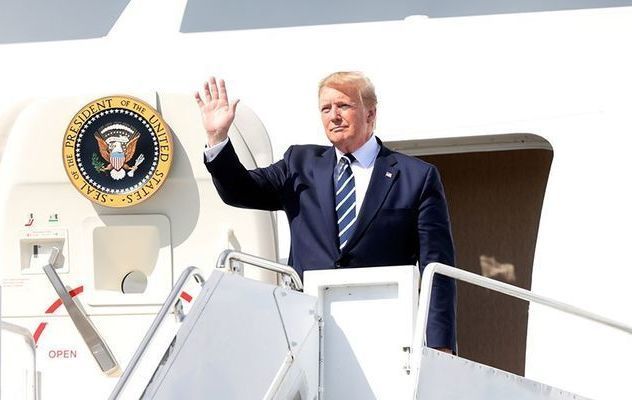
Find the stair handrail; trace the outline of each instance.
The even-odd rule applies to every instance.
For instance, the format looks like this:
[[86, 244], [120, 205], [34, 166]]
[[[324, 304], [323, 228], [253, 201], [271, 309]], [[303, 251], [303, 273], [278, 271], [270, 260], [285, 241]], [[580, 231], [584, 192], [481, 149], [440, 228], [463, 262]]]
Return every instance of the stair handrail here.
[[166, 299], [136, 351], [130, 361], [121, 377], [114, 388], [108, 399], [114, 400], [118, 398], [136, 369], [159, 328], [169, 314], [171, 309], [178, 299], [183, 287], [191, 277], [195, 278], [197, 282], [203, 285], [205, 281], [200, 271], [197, 267], [189, 266], [182, 273]]
[[415, 326], [411, 359], [412, 377], [415, 390], [414, 399], [417, 395], [421, 360], [421, 350], [426, 344], [426, 331], [432, 291], [434, 275], [438, 274], [498, 292], [530, 302], [538, 303], [576, 316], [602, 324], [632, 335], [632, 326], [624, 324], [614, 320], [557, 300], [537, 294], [525, 289], [440, 263], [430, 263], [424, 269], [421, 282], [419, 304]]
[[31, 333], [28, 329], [18, 325], [5, 321], [0, 321], [0, 330], [4, 330], [12, 333], [22, 337], [27, 345], [31, 351], [32, 355], [33, 375], [33, 399], [39, 399], [39, 386], [37, 368], [36, 359], [37, 361], [36, 350], [36, 344], [34, 339]]
[[235, 272], [236, 268], [233, 264], [234, 261], [240, 262], [263, 269], [279, 273], [284, 278], [282, 282], [283, 285], [295, 290], [302, 291], [303, 289], [303, 284], [299, 275], [292, 267], [238, 251], [227, 249], [222, 252], [218, 258], [216, 266], [218, 268], [224, 268]]

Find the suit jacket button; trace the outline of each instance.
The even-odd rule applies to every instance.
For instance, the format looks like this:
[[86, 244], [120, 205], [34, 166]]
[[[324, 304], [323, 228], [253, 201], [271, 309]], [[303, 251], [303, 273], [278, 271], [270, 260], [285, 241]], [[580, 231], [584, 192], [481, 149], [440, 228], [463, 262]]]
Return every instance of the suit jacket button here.
[[335, 267], [338, 268], [342, 267], [341, 266], [341, 265], [340, 261], [336, 261], [335, 263]]

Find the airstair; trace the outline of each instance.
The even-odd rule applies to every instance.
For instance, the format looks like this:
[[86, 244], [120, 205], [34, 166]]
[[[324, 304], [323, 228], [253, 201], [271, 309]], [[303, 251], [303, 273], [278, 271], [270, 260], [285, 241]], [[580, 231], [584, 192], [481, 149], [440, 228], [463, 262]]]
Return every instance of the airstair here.
[[[552, 299], [536, 295], [526, 290], [437, 263], [426, 266], [419, 289], [419, 272], [416, 266], [405, 266], [315, 271], [305, 272], [305, 285], [290, 267], [227, 249], [218, 260], [217, 267], [209, 276], [160, 362], [149, 379], [136, 377], [137, 371], [144, 368], [144, 356], [152, 346], [154, 336], [175, 305], [184, 285], [193, 277], [202, 282], [197, 269], [190, 267], [182, 274], [112, 393], [109, 399], [282, 399], [298, 400], [327, 399], [501, 399], [527, 400], [550, 399], [586, 399], [578, 395], [430, 348], [425, 345], [425, 331], [434, 274], [440, 274], [531, 302], [538, 303], [631, 333], [632, 328]], [[243, 263], [279, 273], [279, 285], [263, 283], [240, 276]]]

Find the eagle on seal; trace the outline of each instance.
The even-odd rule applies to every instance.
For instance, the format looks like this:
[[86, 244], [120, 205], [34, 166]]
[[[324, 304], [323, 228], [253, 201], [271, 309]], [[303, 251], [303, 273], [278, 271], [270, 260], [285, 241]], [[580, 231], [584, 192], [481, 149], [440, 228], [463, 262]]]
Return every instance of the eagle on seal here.
[[119, 180], [124, 178], [127, 170], [127, 175], [131, 177], [140, 164], [145, 159], [142, 154], [137, 158], [135, 163], [131, 168], [128, 164], [133, 157], [136, 151], [136, 147], [140, 134], [127, 125], [119, 123], [115, 123], [106, 126], [95, 133], [95, 137], [97, 141], [101, 157], [109, 163], [105, 167], [99, 167], [99, 172], [110, 171], [110, 176], [115, 180]]

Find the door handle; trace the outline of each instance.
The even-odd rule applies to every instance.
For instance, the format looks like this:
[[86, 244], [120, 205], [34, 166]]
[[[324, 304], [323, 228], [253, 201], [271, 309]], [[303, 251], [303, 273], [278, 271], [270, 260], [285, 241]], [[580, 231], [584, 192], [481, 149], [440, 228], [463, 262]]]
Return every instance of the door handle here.
[[47, 265], [42, 268], [61, 300], [71, 319], [90, 351], [100, 368], [106, 375], [114, 377], [120, 375], [120, 369], [119, 365], [104, 339], [98, 332], [90, 319], [69, 294], [63, 282], [53, 267], [59, 254], [58, 248], [53, 248]]

